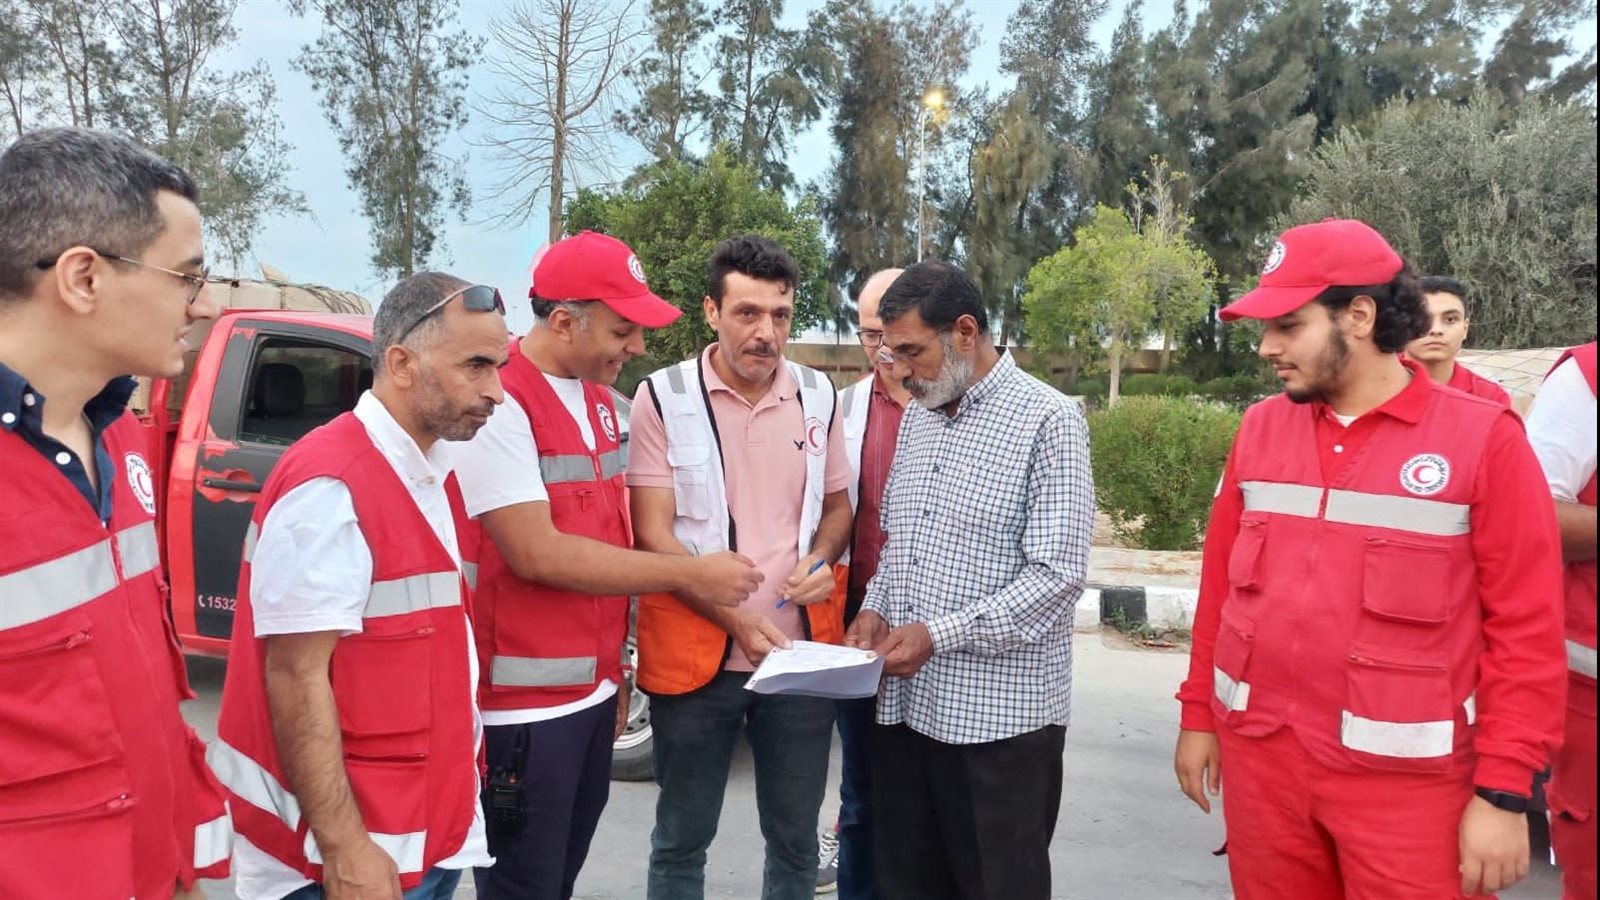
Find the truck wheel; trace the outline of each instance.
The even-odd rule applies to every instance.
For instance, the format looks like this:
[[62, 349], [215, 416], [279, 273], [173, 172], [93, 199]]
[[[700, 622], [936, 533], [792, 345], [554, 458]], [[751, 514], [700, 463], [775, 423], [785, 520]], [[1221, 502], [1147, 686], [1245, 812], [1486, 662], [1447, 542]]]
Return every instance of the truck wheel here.
[[623, 734], [614, 742], [611, 769], [611, 779], [625, 781], [648, 781], [653, 779], [653, 738], [649, 712], [649, 697], [638, 688], [632, 675], [637, 657], [636, 641], [630, 632], [625, 648], [628, 671], [626, 700], [629, 704], [629, 718]]

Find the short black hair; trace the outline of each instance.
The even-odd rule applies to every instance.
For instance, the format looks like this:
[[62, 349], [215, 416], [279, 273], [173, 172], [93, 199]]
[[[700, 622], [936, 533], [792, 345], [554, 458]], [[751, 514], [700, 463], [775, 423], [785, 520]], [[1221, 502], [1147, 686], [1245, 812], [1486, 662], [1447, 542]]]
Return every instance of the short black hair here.
[[374, 316], [372, 360], [377, 370], [382, 370], [384, 355], [389, 347], [409, 343], [413, 347], [426, 347], [442, 333], [442, 315], [427, 312], [448, 294], [470, 284], [457, 276], [446, 273], [429, 271], [414, 274], [400, 281], [386, 294], [378, 305]]
[[116, 134], [80, 128], [49, 128], [24, 133], [0, 155], [0, 298], [29, 295], [42, 274], [40, 264], [53, 261], [72, 246], [91, 246], [105, 252], [137, 259], [164, 231], [167, 224], [155, 200], [160, 191], [170, 191], [194, 203], [198, 199], [194, 182], [181, 167]]
[[1464, 313], [1470, 314], [1468, 292], [1466, 285], [1459, 280], [1448, 276], [1431, 275], [1420, 278], [1420, 288], [1423, 294], [1438, 293], [1447, 293], [1456, 297], [1461, 301]]
[[1431, 322], [1419, 280], [1408, 263], [1386, 284], [1362, 286], [1333, 286], [1324, 291], [1315, 299], [1335, 315], [1343, 312], [1357, 296], [1370, 296], [1375, 302], [1378, 311], [1373, 338], [1379, 350], [1386, 353], [1399, 353], [1411, 342], [1426, 333]]
[[981, 334], [987, 334], [989, 329], [987, 313], [979, 287], [972, 277], [955, 265], [943, 261], [927, 260], [908, 267], [886, 290], [879, 303], [879, 317], [886, 324], [894, 322], [912, 310], [916, 310], [927, 325], [940, 332], [950, 330], [961, 316], [973, 316]]
[[721, 308], [725, 287], [725, 276], [735, 272], [760, 281], [781, 283], [785, 292], [793, 291], [799, 283], [799, 269], [793, 258], [775, 241], [758, 234], [744, 234], [721, 241], [714, 250], [708, 266], [709, 285], [708, 293], [717, 309]]

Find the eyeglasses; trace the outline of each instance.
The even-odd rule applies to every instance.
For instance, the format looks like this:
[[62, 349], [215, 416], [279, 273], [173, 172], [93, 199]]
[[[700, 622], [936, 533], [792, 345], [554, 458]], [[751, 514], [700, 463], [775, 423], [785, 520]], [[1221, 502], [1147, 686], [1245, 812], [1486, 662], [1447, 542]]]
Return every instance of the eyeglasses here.
[[880, 330], [858, 330], [857, 334], [859, 343], [864, 347], [868, 349], [875, 349], [883, 345], [884, 333]]
[[[200, 273], [187, 273], [148, 263], [141, 260], [133, 259], [90, 247], [93, 252], [102, 258], [168, 274], [188, 282], [191, 286], [185, 305], [191, 305], [197, 300], [200, 293], [208, 283], [216, 283], [209, 275], [209, 267], [203, 267]], [[41, 270], [47, 270], [59, 263], [60, 255], [54, 259], [36, 261], [36, 267]]]
[[470, 285], [456, 290], [447, 295], [415, 319], [401, 334], [399, 340], [402, 341], [427, 319], [442, 309], [456, 297], [461, 295], [465, 309], [474, 312], [487, 312], [496, 311], [504, 315], [505, 307], [500, 294], [495, 287], [484, 285]]

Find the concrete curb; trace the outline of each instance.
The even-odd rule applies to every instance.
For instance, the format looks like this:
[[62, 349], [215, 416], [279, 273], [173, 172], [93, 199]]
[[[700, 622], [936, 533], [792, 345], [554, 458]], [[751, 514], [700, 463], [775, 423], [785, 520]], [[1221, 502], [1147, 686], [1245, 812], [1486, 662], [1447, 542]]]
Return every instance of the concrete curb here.
[[1169, 629], [1192, 628], [1199, 590], [1152, 585], [1129, 586], [1089, 583], [1077, 604], [1074, 619], [1074, 630], [1089, 632], [1101, 630], [1102, 624], [1115, 621], [1120, 610], [1123, 621], [1131, 624], [1149, 624], [1155, 627]]

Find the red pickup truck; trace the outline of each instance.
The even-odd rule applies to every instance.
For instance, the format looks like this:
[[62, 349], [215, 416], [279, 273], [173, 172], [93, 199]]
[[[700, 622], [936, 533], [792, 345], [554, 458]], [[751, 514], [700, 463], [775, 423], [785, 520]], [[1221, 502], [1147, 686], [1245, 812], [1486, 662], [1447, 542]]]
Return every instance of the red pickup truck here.
[[[354, 407], [359, 395], [372, 384], [371, 316], [236, 308], [225, 310], [203, 341], [184, 388], [172, 380], [152, 381], [138, 411], [147, 431], [162, 560], [170, 588], [171, 614], [187, 652], [225, 658], [231, 635], [243, 541], [259, 492], [276, 462], [296, 439]], [[615, 747], [613, 776], [638, 781], [652, 776], [648, 698], [633, 689], [628, 728]], [[625, 440], [629, 401], [615, 396]]]

